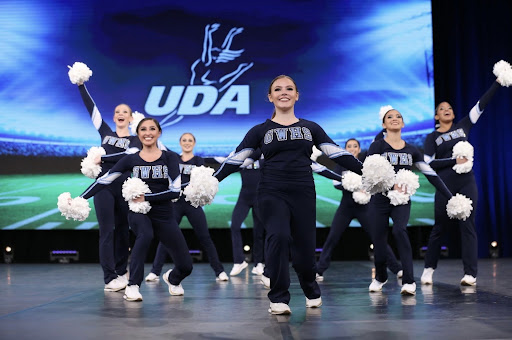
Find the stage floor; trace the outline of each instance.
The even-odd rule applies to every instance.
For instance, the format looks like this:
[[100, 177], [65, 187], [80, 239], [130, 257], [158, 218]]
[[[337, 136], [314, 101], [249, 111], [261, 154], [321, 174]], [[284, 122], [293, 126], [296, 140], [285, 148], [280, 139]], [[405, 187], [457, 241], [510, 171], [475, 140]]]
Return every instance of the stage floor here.
[[[391, 274], [383, 293], [368, 293], [373, 267], [370, 261], [333, 262], [321, 283], [323, 306], [317, 309], [305, 308], [305, 300], [295, 275], [292, 274], [290, 316], [275, 316], [268, 313], [267, 291], [259, 282], [259, 277], [249, 273], [252, 266], [228, 282], [216, 282], [214, 274], [207, 263], [195, 264], [193, 274], [182, 282], [185, 292], [185, 297], [170, 296], [165, 282], [141, 285], [142, 303], [124, 301], [122, 292], [103, 292], [102, 272], [99, 264], [0, 264], [0, 339], [255, 339], [512, 339], [512, 259], [479, 260], [478, 285], [476, 289], [461, 287], [462, 265], [459, 260], [442, 260], [434, 275], [434, 285], [427, 288], [418, 283], [422, 268], [422, 261], [415, 261], [415, 276], [418, 284], [417, 295], [413, 297], [401, 297], [398, 280]], [[150, 264], [146, 264], [146, 275], [150, 269]], [[232, 264], [225, 264], [228, 273]]]

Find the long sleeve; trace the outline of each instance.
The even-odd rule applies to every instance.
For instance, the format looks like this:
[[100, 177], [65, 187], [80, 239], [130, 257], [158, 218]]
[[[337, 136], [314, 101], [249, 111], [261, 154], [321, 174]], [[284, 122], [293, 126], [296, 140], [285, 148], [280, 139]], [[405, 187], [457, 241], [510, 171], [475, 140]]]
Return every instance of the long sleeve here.
[[98, 131], [102, 137], [109, 132], [113, 132], [103, 119], [96, 105], [88, 91], [85, 85], [79, 85], [78, 87], [83, 101], [88, 111], [94, 126]]
[[318, 163], [314, 161], [312, 161], [311, 167], [313, 171], [314, 172], [326, 178], [341, 182], [342, 178], [341, 175], [329, 169], [323, 165]]

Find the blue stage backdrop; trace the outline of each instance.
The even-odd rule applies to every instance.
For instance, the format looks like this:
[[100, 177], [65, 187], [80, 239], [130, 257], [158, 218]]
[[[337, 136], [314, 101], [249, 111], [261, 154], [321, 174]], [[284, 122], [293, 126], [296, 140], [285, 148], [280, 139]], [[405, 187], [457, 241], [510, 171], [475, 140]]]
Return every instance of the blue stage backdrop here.
[[[67, 66], [77, 61], [86, 63], [94, 73], [86, 84], [103, 117], [113, 127], [113, 108], [120, 103], [127, 103], [134, 110], [159, 120], [163, 128], [162, 142], [171, 149], [179, 151], [178, 138], [184, 132], [192, 132], [197, 138], [196, 154], [203, 156], [224, 156], [234, 149], [251, 127], [270, 117], [273, 109], [266, 96], [270, 82], [276, 75], [287, 74], [294, 78], [299, 88], [300, 99], [296, 107], [296, 116], [318, 122], [340, 146], [350, 137], [357, 137], [365, 150], [382, 127], [377, 114], [382, 105], [391, 105], [403, 113], [406, 124], [404, 139], [422, 148], [424, 138], [433, 128], [434, 87], [433, 80], [431, 1], [317, 1], [313, 2], [273, 1], [242, 2], [229, 0], [180, 2], [160, 1], [102, 1], [8, 0], [0, 3], [0, 75], [1, 79], [0, 96], [0, 156], [55, 157], [84, 156], [91, 146], [98, 146], [100, 141], [77, 89], [68, 79]], [[424, 218], [433, 218], [430, 210]]]

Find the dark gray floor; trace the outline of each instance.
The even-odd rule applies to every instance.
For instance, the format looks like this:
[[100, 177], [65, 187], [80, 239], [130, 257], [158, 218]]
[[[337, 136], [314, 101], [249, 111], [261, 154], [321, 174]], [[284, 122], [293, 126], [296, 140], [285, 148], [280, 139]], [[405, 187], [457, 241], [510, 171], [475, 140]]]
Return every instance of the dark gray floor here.
[[[434, 276], [434, 285], [430, 290], [419, 286], [415, 297], [401, 297], [398, 281], [392, 276], [381, 294], [369, 293], [368, 286], [371, 280], [372, 263], [368, 261], [352, 262], [334, 262], [325, 275], [325, 281], [321, 283], [324, 305], [318, 309], [305, 309], [305, 299], [295, 277], [292, 276], [291, 316], [273, 316], [268, 314], [267, 290], [259, 283], [259, 277], [250, 274], [248, 270], [226, 283], [215, 282], [214, 275], [208, 264], [196, 264], [192, 275], [183, 282], [185, 297], [171, 297], [164, 282], [141, 285], [144, 302], [136, 303], [123, 301], [123, 292], [109, 293], [103, 291], [101, 268], [98, 264], [0, 264], [0, 339], [251, 339], [512, 339], [512, 259], [479, 260], [478, 289], [463, 289], [458, 285], [462, 275], [462, 264], [456, 260], [442, 260]], [[415, 261], [415, 274], [418, 284], [423, 262]], [[146, 273], [151, 269], [148, 263]], [[227, 272], [232, 268], [228, 263]]]

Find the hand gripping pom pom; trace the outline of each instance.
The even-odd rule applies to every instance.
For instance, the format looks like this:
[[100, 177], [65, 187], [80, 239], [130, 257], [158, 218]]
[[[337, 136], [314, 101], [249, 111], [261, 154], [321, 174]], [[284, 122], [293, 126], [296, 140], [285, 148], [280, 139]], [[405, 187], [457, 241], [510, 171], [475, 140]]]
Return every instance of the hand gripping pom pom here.
[[72, 67], [68, 65], [69, 70], [68, 73], [71, 83], [76, 84], [82, 84], [87, 81], [89, 80], [89, 79], [92, 75], [92, 70], [85, 64], [81, 62], [75, 62]]
[[387, 106], [382, 106], [379, 111], [379, 117], [380, 121], [382, 121], [384, 117], [384, 116], [388, 111], [393, 110], [393, 107], [390, 105], [385, 105]]
[[92, 147], [87, 151], [87, 155], [81, 162], [81, 171], [86, 177], [94, 179], [98, 176], [101, 171], [101, 165], [95, 163], [96, 158], [106, 154], [106, 153], [103, 147]]
[[218, 191], [218, 181], [213, 175], [214, 170], [208, 167], [200, 166], [192, 169], [191, 172], [190, 184], [184, 189], [185, 200], [190, 202], [191, 205], [195, 207], [207, 205], [212, 203], [215, 196]]
[[133, 198], [134, 199], [138, 197], [147, 193], [152, 193], [148, 186], [145, 182], [138, 178], [129, 178], [122, 184], [122, 194], [126, 201], [128, 201], [128, 205], [130, 210], [136, 213], [146, 214], [150, 211], [151, 207], [150, 203], [146, 201], [140, 202], [133, 202]]
[[352, 193], [353, 198], [356, 203], [362, 205], [368, 204], [371, 198], [371, 196], [370, 194], [366, 192], [357, 191]]
[[460, 164], [456, 164], [452, 167], [458, 174], [467, 173], [471, 171], [473, 166], [474, 152], [474, 148], [469, 142], [465, 141], [460, 141], [453, 147], [452, 158], [465, 158], [469, 161]]
[[348, 171], [343, 174], [342, 179], [342, 185], [344, 189], [353, 192], [355, 192], [361, 189], [362, 185], [362, 177], [354, 172]]
[[87, 200], [83, 198], [79, 197], [72, 199], [69, 192], [66, 192], [59, 195], [57, 204], [62, 216], [66, 217], [67, 220], [72, 219], [76, 221], [84, 221], [89, 215], [91, 209]]
[[466, 220], [470, 215], [473, 209], [472, 204], [472, 200], [461, 194], [457, 194], [450, 199], [446, 207], [447, 215], [452, 219]]
[[511, 65], [507, 62], [503, 60], [501, 60], [495, 64], [493, 68], [493, 72], [496, 77], [497, 77], [497, 81], [503, 86], [508, 87], [512, 84], [512, 69]]
[[363, 189], [372, 195], [377, 193], [386, 192], [393, 186], [395, 174], [393, 167], [385, 158], [380, 155], [369, 155], [363, 163], [362, 176], [362, 183]]
[[392, 206], [404, 205], [408, 203], [410, 199], [410, 195], [404, 193], [397, 190], [392, 190], [387, 193], [387, 196], [390, 200], [390, 204], [394, 205]]
[[144, 114], [141, 113], [137, 111], [136, 111], [132, 113], [132, 121], [131, 121], [129, 126], [131, 134], [133, 135], [137, 135], [137, 130], [136, 132], [137, 127], [141, 120], [145, 118]]

